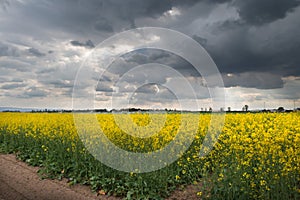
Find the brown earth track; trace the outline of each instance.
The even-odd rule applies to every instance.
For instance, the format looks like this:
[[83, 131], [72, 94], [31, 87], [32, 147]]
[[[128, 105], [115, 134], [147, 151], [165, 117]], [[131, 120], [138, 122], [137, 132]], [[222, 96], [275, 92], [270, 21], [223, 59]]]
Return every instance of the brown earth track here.
[[17, 200], [32, 200], [37, 199], [54, 200], [79, 200], [84, 199], [88, 200], [97, 199], [109, 199], [113, 200], [118, 198], [103, 196], [98, 196], [95, 194], [93, 194], [88, 186], [77, 185], [73, 186], [69, 186], [66, 180], [60, 181], [56, 180], [44, 179], [43, 180], [37, 175], [38, 168], [29, 166], [25, 163], [16, 159], [14, 155], [0, 154], [0, 200], [10, 200], [14, 199]]
[[[59, 181], [59, 180], [42, 179], [39, 177], [37, 172], [39, 168], [37, 167], [28, 166], [27, 164], [21, 161], [16, 159], [15, 155], [9, 154], [0, 154], [0, 200], [33, 200], [37, 199], [42, 200], [88, 200], [97, 199], [116, 200], [120, 198], [102, 195], [97, 196], [95, 193], [92, 193], [89, 187], [80, 185], [69, 186], [66, 180]], [[172, 200], [197, 199], [196, 194], [198, 187], [193, 185], [186, 188], [182, 190], [177, 190], [167, 199]]]

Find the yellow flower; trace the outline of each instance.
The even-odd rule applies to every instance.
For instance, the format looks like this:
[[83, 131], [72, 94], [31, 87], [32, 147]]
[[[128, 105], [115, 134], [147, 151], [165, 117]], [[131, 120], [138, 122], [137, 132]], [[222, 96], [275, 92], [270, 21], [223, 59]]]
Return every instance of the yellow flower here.
[[202, 192], [200, 190], [198, 193], [197, 191], [197, 196], [202, 196]]

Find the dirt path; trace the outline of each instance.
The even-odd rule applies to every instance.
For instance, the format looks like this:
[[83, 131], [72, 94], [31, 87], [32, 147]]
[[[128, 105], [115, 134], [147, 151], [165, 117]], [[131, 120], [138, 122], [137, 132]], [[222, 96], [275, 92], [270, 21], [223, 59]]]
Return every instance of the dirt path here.
[[77, 185], [73, 186], [69, 186], [66, 181], [50, 180], [47, 179], [41, 180], [37, 173], [38, 168], [29, 166], [27, 164], [20, 161], [16, 159], [14, 155], [0, 154], [0, 200], [31, 200], [35, 199], [56, 200], [79, 200], [83, 199], [87, 200], [98, 199], [115, 199], [117, 198], [102, 196], [98, 196], [92, 193], [89, 187], [85, 186]]
[[[110, 197], [102, 195], [98, 196], [96, 194], [92, 193], [89, 187], [80, 185], [69, 186], [66, 180], [63, 181], [46, 179], [42, 180], [37, 174], [38, 168], [36, 167], [29, 166], [25, 163], [16, 159], [15, 155], [9, 154], [0, 154], [0, 200], [33, 200], [37, 199], [42, 200], [91, 200], [95, 199], [110, 200], [117, 200], [118, 198], [114, 197]], [[177, 190], [167, 199], [170, 200], [197, 199], [196, 192], [199, 187], [193, 186], [189, 186], [183, 190]]]

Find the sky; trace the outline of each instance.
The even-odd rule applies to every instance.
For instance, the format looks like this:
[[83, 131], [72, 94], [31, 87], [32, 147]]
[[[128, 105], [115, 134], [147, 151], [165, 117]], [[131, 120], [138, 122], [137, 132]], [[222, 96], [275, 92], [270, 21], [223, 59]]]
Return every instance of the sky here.
[[[241, 110], [244, 105], [249, 105], [249, 109], [277, 108], [281, 106], [289, 110], [300, 106], [300, 0], [254, 0], [250, 1], [236, 0], [112, 0], [0, 0], [0, 107], [47, 108], [68, 109], [72, 108], [72, 95], [77, 74], [85, 59], [89, 55], [105, 40], [121, 32], [141, 27], [159, 27], [177, 31], [190, 37], [204, 48], [217, 66], [225, 86], [216, 85], [210, 89], [214, 91], [223, 90], [225, 95], [225, 111], [229, 106], [233, 110]], [[211, 106], [212, 99], [205, 83], [207, 77], [203, 77], [187, 60], [171, 52], [159, 49], [133, 50], [119, 57], [97, 80], [97, 84], [94, 89], [95, 99], [94, 107], [112, 109], [112, 99], [125, 98], [131, 107], [149, 108], [206, 109]], [[134, 77], [127, 73], [138, 66], [148, 63], [156, 63], [169, 66], [183, 76], [168, 76], [162, 72], [158, 65], [150, 65], [135, 72]], [[182, 80], [188, 80], [195, 92], [193, 95], [181, 85]], [[178, 106], [178, 96], [184, 98], [184, 105]], [[164, 84], [177, 88], [175, 93], [168, 88]], [[198, 106], [191, 102], [191, 98], [196, 98]], [[151, 83], [144, 84], [146, 80], [152, 79]], [[88, 86], [81, 90], [91, 90]], [[82, 95], [82, 101], [86, 98]], [[220, 107], [214, 107], [215, 111]]]

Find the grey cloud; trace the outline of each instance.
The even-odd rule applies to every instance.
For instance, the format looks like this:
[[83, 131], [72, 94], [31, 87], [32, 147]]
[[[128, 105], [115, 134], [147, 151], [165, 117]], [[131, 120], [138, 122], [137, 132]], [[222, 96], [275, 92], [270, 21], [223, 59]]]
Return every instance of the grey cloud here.
[[113, 32], [113, 27], [112, 27], [110, 22], [106, 19], [105, 18], [101, 18], [97, 20], [94, 26], [96, 30], [102, 31]]
[[45, 84], [57, 83], [56, 82], [57, 80], [62, 81], [71, 82], [75, 79], [78, 67], [79, 67], [79, 63], [78, 65], [76, 65], [73, 63], [65, 65], [61, 65], [57, 63], [53, 64], [48, 67], [44, 67], [34, 72], [38, 75], [37, 80], [42, 83]]
[[90, 40], [88, 40], [84, 43], [77, 41], [74, 40], [70, 42], [73, 46], [76, 46], [90, 48], [94, 48], [95, 47], [92, 41]]
[[[135, 27], [135, 19], [145, 17], [156, 18], [160, 16], [165, 12], [169, 10], [174, 6], [180, 6], [184, 4], [188, 5], [188, 3], [182, 3], [169, 1], [151, 0], [146, 0], [142, 1], [138, 0], [130, 0], [126, 1], [112, 0], [107, 1], [95, 0], [86, 1], [80, 0], [68, 1], [70, 0], [52, 0], [54, 1], [40, 2], [30, 1], [22, 4], [22, 10], [19, 10], [19, 15], [23, 16], [35, 23], [30, 26], [36, 27], [47, 24], [47, 27], [54, 27], [58, 29], [67, 31], [71, 33], [82, 33], [82, 30], [95, 30], [107, 32], [112, 32], [115, 28], [122, 31], [122, 28], [131, 28]], [[126, 22], [122, 24], [121, 21]]]
[[127, 84], [137, 85], [144, 84], [153, 83], [162, 84], [166, 82], [167, 77], [166, 77], [167, 75], [159, 71], [159, 69], [155, 69], [155, 70], [146, 68], [146, 69], [130, 72], [127, 74], [121, 77], [121, 80], [118, 80], [118, 85]]
[[22, 87], [24, 87], [28, 84], [20, 83], [22, 84], [18, 83], [13, 83], [11, 84], [5, 84], [1, 86], [1, 89], [10, 90], [10, 89], [14, 89]]
[[102, 92], [113, 92], [112, 85], [112, 83], [110, 82], [99, 81], [95, 89], [97, 90], [95, 91]]
[[68, 89], [64, 89], [62, 90], [60, 95], [67, 97], [71, 97], [72, 99], [73, 92], [73, 88], [66, 88]]
[[122, 56], [128, 62], [134, 62], [139, 64], [143, 64], [151, 62], [158, 62], [158, 60], [163, 59], [169, 58], [173, 55], [169, 52], [167, 52], [163, 50], [153, 49], [142, 49], [144, 50], [130, 52]]
[[106, 70], [105, 75], [103, 74], [100, 79], [99, 81], [108, 81], [106, 82], [112, 81], [112, 77], [109, 76], [111, 75], [107, 75], [106, 76], [107, 72]]
[[195, 34], [192, 38], [195, 40], [204, 47], [206, 47], [207, 43], [207, 39], [201, 37], [196, 35]]
[[176, 100], [176, 96], [171, 92], [167, 89], [162, 86], [154, 84], [147, 84], [149, 85], [144, 85], [144, 86], [137, 89], [132, 95], [130, 99], [130, 103], [143, 105], [147, 105], [147, 104], [151, 105], [151, 103], [159, 103], [174, 102], [172, 101]]
[[19, 78], [13, 78], [9, 81], [12, 82], [23, 82], [23, 79]]
[[1, 76], [3, 77], [0, 76], [0, 83], [6, 83], [10, 82], [11, 83], [22, 83], [23, 81], [23, 79], [19, 78], [13, 78], [5, 76], [6, 77]]
[[39, 49], [34, 48], [30, 48], [29, 47], [28, 52], [37, 57], [42, 57], [46, 55], [46, 54], [43, 53], [38, 50]]
[[156, 88], [152, 88], [152, 92], [142, 93], [135, 93], [133, 96], [133, 102], [139, 104], [144, 105], [142, 104], [150, 105], [153, 103], [161, 103], [162, 105], [166, 103], [173, 103], [177, 101], [178, 99], [178, 97], [171, 91], [164, 87], [160, 85], [155, 86], [159, 89], [158, 92]]
[[31, 70], [31, 67], [29, 63], [24, 62], [14, 59], [16, 60], [10, 59], [5, 59], [0, 61], [0, 68], [5, 69], [9, 69], [18, 71], [22, 72], [26, 72]]
[[110, 97], [109, 97], [105, 95], [96, 95], [95, 100], [98, 101], [106, 101], [106, 102], [110, 100]]
[[223, 75], [223, 79], [225, 87], [233, 87], [237, 86], [249, 88], [266, 89], [270, 89], [281, 88], [285, 85], [280, 75], [273, 74], [269, 73], [260, 73], [250, 72], [246, 72], [244, 73], [237, 74]]
[[46, 68], [40, 69], [35, 72], [38, 74], [46, 74], [51, 73], [57, 71], [57, 70], [56, 66], [55, 68]]
[[120, 84], [118, 84], [118, 92], [121, 93], [131, 93], [136, 90], [137, 86], [135, 84], [127, 82], [123, 82]]
[[[210, 97], [210, 94], [208, 90], [207, 86], [203, 85], [203, 82], [201, 77], [184, 77], [180, 78], [170, 78], [167, 83], [166, 86], [169, 88], [170, 85], [172, 89], [173, 88], [177, 91], [170, 91], [172, 92], [176, 95], [182, 99], [192, 99], [196, 98], [201, 99], [205, 99]], [[187, 88], [187, 83], [190, 86], [188, 87]]]
[[257, 95], [256, 97], [255, 95], [255, 100], [259, 100], [258, 101], [266, 99], [266, 96], [261, 95]]
[[179, 0], [175, 0], [173, 1], [175, 5], [184, 5], [191, 6], [195, 4], [196, 3], [202, 2], [211, 3], [223, 3], [232, 1], [230, 0], [184, 0], [186, 1]]
[[15, 47], [5, 44], [0, 42], [0, 57], [3, 56], [10, 56], [15, 57], [20, 55], [20, 53], [19, 49], [18, 49]]
[[253, 52], [250, 47], [248, 34], [247, 30], [238, 28], [238, 30], [220, 33], [220, 37], [215, 41], [212, 41], [217, 44], [210, 44], [213, 42], [207, 42], [209, 43], [206, 47], [206, 49], [213, 59], [221, 72], [230, 73], [235, 73], [235, 72], [239, 73], [247, 71], [256, 70], [262, 70], [262, 68], [257, 68], [257, 65], [263, 65], [264, 60], [263, 55]]
[[8, 9], [7, 8], [10, 4], [11, 3], [7, 0], [1, 0], [0, 3], [0, 7], [4, 10]]
[[[124, 56], [124, 61], [130, 66], [133, 68], [134, 66], [150, 63], [156, 63], [168, 66], [172, 68], [182, 75], [189, 75], [198, 76], [200, 75], [194, 67], [187, 61], [183, 58], [174, 54], [173, 53], [158, 49], [146, 49], [144, 50], [138, 51], [134, 51], [125, 55]], [[160, 75], [158, 71], [157, 77], [161, 76], [164, 74]]]
[[126, 56], [122, 56], [124, 57], [126, 62], [130, 62], [141, 63], [147, 63], [148, 60], [146, 55], [145, 55], [138, 53], [129, 53], [131, 54], [127, 54]]
[[117, 59], [111, 64], [107, 70], [108, 72], [112, 74], [119, 75], [119, 76], [122, 75], [132, 68], [136, 66], [137, 65], [131, 64], [133, 63], [128, 62], [124, 59], [123, 58], [119, 58]]
[[[42, 86], [38, 88], [31, 88], [26, 92], [25, 97], [44, 95], [49, 94], [43, 88], [52, 87], [48, 89], [70, 96], [72, 81], [75, 77], [78, 64], [67, 64], [73, 60], [77, 62], [85, 48], [90, 49], [97, 43], [112, 35], [114, 31], [122, 31], [134, 26], [158, 26], [178, 30], [192, 37], [206, 48], [223, 74], [232, 73], [232, 77], [224, 77], [225, 87], [241, 86], [248, 92], [250, 88], [267, 89], [277, 88], [282, 89], [286, 87], [283, 77], [291, 75], [300, 76], [300, 55], [300, 41], [298, 37], [300, 33], [299, 23], [300, 13], [299, 1], [269, 0], [263, 1], [255, 0], [250, 2], [238, 0], [189, 0], [185, 1], [177, 0], [168, 1], [150, 0], [143, 1], [137, 0], [122, 1], [116, 0], [110, 0], [106, 1], [96, 0], [85, 1], [81, 0], [23, 1], [9, 1], [5, 0], [0, 2], [0, 8], [4, 5], [8, 11], [0, 13], [1, 23], [0, 62], [1, 76], [14, 76], [24, 80], [34, 77]], [[112, 73], [108, 76], [103, 76], [97, 88], [101, 94], [111, 95], [112, 89], [112, 83], [116, 83], [127, 71], [139, 65], [149, 63], [160, 63], [171, 67], [187, 77], [200, 77], [198, 73], [187, 61], [171, 53], [158, 50], [140, 50], [128, 54], [119, 59], [107, 71]], [[150, 75], [155, 76], [158, 83], [164, 82], [166, 77], [159, 70], [154, 74], [147, 71], [136, 74], [133, 78], [128, 77], [120, 87], [120, 91], [132, 91], [139, 83], [143, 83]], [[173, 96], [161, 89], [155, 97], [169, 99]], [[273, 98], [284, 98], [297, 92], [294, 86], [287, 89], [294, 92], [287, 94], [281, 93]], [[180, 13], [174, 17], [165, 13], [175, 7]], [[207, 93], [199, 88], [198, 98], [204, 98]], [[66, 40], [73, 46], [82, 47], [82, 49], [74, 48], [69, 49]], [[182, 88], [183, 95], [188, 99], [190, 95]], [[13, 82], [9, 79], [1, 79], [1, 83]], [[139, 92], [146, 100], [149, 96], [145, 93]], [[172, 82], [180, 88], [180, 83]], [[37, 58], [46, 55], [44, 59]], [[149, 91], [150, 96], [154, 94]], [[220, 12], [219, 7], [223, 7]]]
[[241, 30], [248, 27], [247, 24], [238, 19], [229, 19], [224, 21], [218, 22], [217, 21], [214, 25], [217, 27], [216, 30], [213, 31], [214, 34], [217, 34], [228, 31]]
[[45, 90], [35, 87], [31, 87], [27, 89], [22, 96], [22, 97], [26, 98], [37, 97], [46, 97], [48, 93], [48, 92], [45, 91]]
[[58, 79], [54, 80], [51, 80], [44, 83], [54, 85], [54, 87], [59, 88], [72, 88], [74, 86], [73, 81], [64, 80]]
[[300, 77], [286, 77], [288, 78], [284, 78], [284, 86], [285, 87], [276, 89], [274, 93], [269, 95], [273, 96], [273, 98], [278, 99], [288, 99], [293, 100], [297, 99], [300, 100], [300, 94], [299, 89], [300, 81]]
[[156, 84], [145, 84], [147, 85], [143, 85], [143, 86], [138, 88], [135, 92], [138, 93], [151, 93], [155, 94], [159, 92], [159, 86]]
[[189, 7], [199, 2], [213, 3], [224, 3], [226, 0], [217, 0], [211, 1], [207, 0], [197, 1], [182, 1], [178, 0], [172, 1], [150, 0], [129, 0], [125, 1], [113, 0], [104, 1], [98, 0], [83, 1], [81, 0], [73, 1], [61, 0], [59, 1], [55, 0], [52, 5], [50, 2], [47, 6], [56, 8], [57, 10], [62, 12], [57, 12], [58, 15], [63, 15], [65, 21], [70, 22], [69, 26], [73, 26], [72, 21], [74, 20], [83, 26], [92, 25], [98, 30], [108, 31], [112, 31], [114, 29], [105, 21], [109, 21], [107, 19], [114, 20], [114, 22], [121, 20], [128, 21], [131, 28], [135, 26], [135, 19], [145, 17], [156, 18], [160, 16], [165, 12], [169, 10], [173, 7]]
[[245, 1], [243, 0], [235, 0], [237, 1], [233, 1], [233, 5], [237, 7], [240, 17], [247, 23], [255, 25], [260, 25], [262, 24], [271, 22], [286, 17], [287, 13], [294, 11], [294, 7], [295, 8], [300, 5], [300, 2], [297, 0], [262, 0], [264, 1], [258, 0]]
[[7, 82], [7, 79], [3, 77], [0, 77], [0, 83], [4, 83]]
[[283, 76], [296, 75], [300, 75], [300, 67], [296, 67], [300, 65], [300, 59], [297, 54], [300, 50], [300, 41], [297, 36], [300, 34], [300, 26], [294, 26], [298, 23], [298, 19], [300, 16], [300, 8], [298, 8], [294, 13], [290, 13], [286, 18], [272, 23], [267, 26], [256, 28], [251, 27], [245, 23], [242, 23], [236, 20], [229, 20], [222, 22], [215, 23], [211, 30], [213, 34], [211, 37], [207, 38], [207, 44], [205, 47], [208, 52], [212, 57], [222, 73], [239, 73], [255, 71], [256, 72], [270, 72]]
[[115, 15], [122, 19], [125, 19], [131, 23], [131, 27], [135, 27], [135, 23], [134, 20], [139, 17], [155, 17], [159, 16], [166, 11], [171, 9], [172, 5], [171, 1], [149, 0], [140, 1], [138, 0], [130, 0], [126, 1], [110, 0], [112, 1], [107, 1], [103, 2], [103, 9], [106, 10], [113, 10]]

